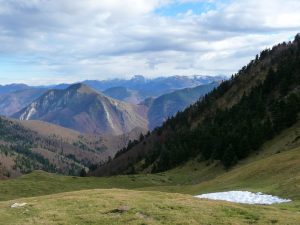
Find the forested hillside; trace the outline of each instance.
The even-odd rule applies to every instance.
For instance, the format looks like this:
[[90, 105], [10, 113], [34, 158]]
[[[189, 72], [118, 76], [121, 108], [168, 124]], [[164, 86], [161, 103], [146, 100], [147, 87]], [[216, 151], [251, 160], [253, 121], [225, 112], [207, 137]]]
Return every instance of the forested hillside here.
[[222, 83], [219, 87], [183, 112], [173, 118], [166, 121], [162, 127], [158, 128], [146, 137], [141, 137], [139, 142], [132, 144], [120, 152], [114, 160], [99, 168], [91, 174], [96, 175], [101, 175], [125, 173], [133, 173], [141, 171], [152, 172], [158, 172], [170, 169], [192, 158], [209, 162], [215, 160], [220, 161], [225, 168], [229, 168], [253, 152], [257, 151], [260, 146], [275, 135], [297, 122], [300, 109], [300, 38], [298, 34], [293, 42], [280, 44], [270, 49], [265, 50], [229, 80]]
[[130, 139], [135, 139], [143, 131], [139, 130], [133, 130], [132, 132], [118, 136], [84, 135], [72, 130], [51, 124], [40, 121], [23, 121], [11, 120], [4, 117], [0, 117], [0, 177], [13, 177], [36, 170], [41, 170], [63, 174], [72, 175], [79, 175], [83, 168], [87, 167], [105, 160], [109, 157], [113, 156], [118, 149], [126, 145]]

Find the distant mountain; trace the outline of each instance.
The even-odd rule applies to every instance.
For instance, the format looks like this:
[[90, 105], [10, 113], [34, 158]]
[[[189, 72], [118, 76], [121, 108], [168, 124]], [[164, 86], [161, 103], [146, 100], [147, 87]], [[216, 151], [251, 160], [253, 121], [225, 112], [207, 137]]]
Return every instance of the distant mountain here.
[[47, 91], [47, 89], [37, 88], [28, 88], [28, 89], [11, 92], [5, 94], [1, 94], [0, 97], [0, 115], [9, 116], [17, 112], [22, 109], [28, 105]]
[[146, 129], [148, 125], [146, 117], [146, 106], [128, 104], [108, 97], [83, 84], [75, 84], [64, 90], [50, 90], [33, 102], [27, 107], [13, 115], [13, 117], [22, 120], [40, 120], [56, 124], [65, 127], [73, 129], [83, 133], [100, 134], [107, 134], [118, 135], [129, 132], [135, 128], [140, 127]]
[[0, 95], [3, 94], [5, 94], [18, 91], [25, 90], [31, 88], [28, 85], [24, 84], [10, 84], [6, 85], [0, 85]]
[[[124, 79], [116, 79], [99, 81], [95, 80], [89, 80], [83, 81], [83, 83], [97, 90], [102, 92], [108, 89], [119, 87], [113, 91], [115, 92], [119, 91], [119, 93], [113, 95], [116, 96], [121, 96], [125, 89], [121, 89], [120, 87], [124, 88], [128, 91], [135, 91], [134, 96], [137, 96], [137, 98], [143, 100], [149, 97], [157, 97], [164, 94], [180, 89], [191, 87], [195, 87], [200, 85], [207, 84], [211, 83], [215, 81], [219, 81], [227, 79], [226, 77], [222, 76], [202, 76], [198, 75], [192, 76], [180, 76], [160, 77], [152, 79], [147, 79], [141, 75], [137, 75], [128, 80]], [[117, 98], [121, 100], [123, 98]]]
[[103, 94], [112, 98], [130, 103], [137, 104], [142, 100], [137, 91], [131, 90], [125, 87], [113, 87], [104, 91]]
[[188, 88], [175, 91], [171, 93], [165, 94], [155, 99], [151, 98], [146, 99], [144, 103], [149, 109], [148, 113], [149, 127], [151, 130], [161, 125], [166, 120], [171, 117], [176, 115], [177, 112], [182, 111], [187, 107], [194, 103], [206, 94], [211, 91], [220, 84], [216, 82], [212, 82], [214, 83], [199, 86], [192, 88]]
[[[100, 80], [88, 80], [81, 82], [88, 86], [100, 92], [104, 92], [108, 96], [120, 100], [131, 103], [137, 103], [142, 101], [149, 97], [156, 97], [179, 89], [195, 87], [200, 85], [207, 84], [215, 81], [219, 81], [227, 79], [225, 76], [203, 76], [199, 75], [191, 76], [177, 76], [161, 77], [150, 79], [148, 79], [141, 75], [137, 75], [130, 79], [122, 79]], [[69, 84], [65, 83], [54, 85], [31, 86], [24, 84], [18, 84], [0, 85], [0, 95], [6, 94], [19, 91], [37, 89], [45, 89], [49, 90], [56, 89], [63, 90], [74, 84]]]

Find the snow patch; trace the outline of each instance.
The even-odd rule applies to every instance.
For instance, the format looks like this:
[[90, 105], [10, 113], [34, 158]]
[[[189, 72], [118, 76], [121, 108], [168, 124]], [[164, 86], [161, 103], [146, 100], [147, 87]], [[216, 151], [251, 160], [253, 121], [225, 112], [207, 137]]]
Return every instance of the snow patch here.
[[276, 196], [269, 195], [261, 193], [262, 192], [254, 193], [246, 191], [230, 191], [228, 192], [221, 192], [205, 194], [195, 196], [195, 197], [203, 199], [220, 200], [238, 203], [251, 204], [260, 204], [269, 205], [277, 203], [284, 203], [292, 201], [289, 199], [283, 199]]
[[26, 203], [15, 203], [11, 205], [11, 208], [17, 208], [22, 207], [28, 204]]

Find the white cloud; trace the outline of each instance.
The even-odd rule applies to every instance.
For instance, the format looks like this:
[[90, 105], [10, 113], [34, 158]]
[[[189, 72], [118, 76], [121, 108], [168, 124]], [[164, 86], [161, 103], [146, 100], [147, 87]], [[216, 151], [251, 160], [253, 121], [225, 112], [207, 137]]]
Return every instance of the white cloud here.
[[[22, 66], [28, 65], [38, 67], [37, 71], [45, 71], [44, 75], [53, 73], [53, 81], [58, 81], [74, 79], [103, 79], [113, 76], [124, 76], [128, 77], [134, 74], [144, 74], [150, 76], [181, 74], [189, 75], [196, 74], [230, 74], [236, 71], [264, 48], [288, 39], [300, 30], [300, 2], [296, 0], [266, 0], [258, 1], [254, 0], [242, 1], [234, 0], [224, 2], [220, 0], [105, 0], [62, 0], [58, 1], [50, 0], [0, 0], [0, 53], [2, 57], [8, 56], [23, 59]], [[198, 14], [194, 14], [193, 10], [173, 17], [155, 14], [155, 10], [164, 5], [174, 3], [179, 4], [184, 4], [188, 2], [209, 2], [215, 4], [214, 9]], [[38, 73], [31, 79], [37, 82], [39, 75]], [[44, 77], [41, 81], [52, 80]]]

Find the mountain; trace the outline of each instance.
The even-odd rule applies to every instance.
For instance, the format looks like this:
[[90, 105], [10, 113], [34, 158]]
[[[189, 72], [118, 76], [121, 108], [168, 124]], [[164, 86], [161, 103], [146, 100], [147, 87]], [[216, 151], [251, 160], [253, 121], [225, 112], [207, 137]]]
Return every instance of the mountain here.
[[297, 35], [293, 42], [279, 44], [271, 49], [266, 49], [246, 66], [245, 66], [229, 80], [221, 83], [219, 87], [199, 101], [174, 117], [166, 121], [162, 127], [156, 129], [149, 135], [121, 150], [113, 160], [90, 174], [98, 176], [114, 174], [141, 172], [158, 172], [168, 170], [196, 158], [200, 161], [204, 161], [208, 165], [215, 161], [219, 162], [225, 169], [229, 169], [250, 155], [255, 153], [265, 143], [299, 121], [300, 103], [300, 35]]
[[103, 94], [112, 98], [126, 102], [134, 104], [138, 104], [142, 100], [137, 91], [134, 91], [124, 87], [113, 87], [108, 89], [104, 91], [103, 90]]
[[33, 101], [39, 97], [46, 92], [46, 89], [38, 88], [28, 88], [28, 89], [11, 92], [5, 94], [1, 94], [0, 97], [0, 115], [9, 116], [17, 112], [22, 109], [28, 105]]
[[0, 85], [0, 95], [3, 94], [5, 94], [13, 92], [25, 90], [31, 88], [28, 85], [24, 84], [10, 84], [6, 85]]
[[146, 108], [143, 106], [138, 106], [126, 103], [107, 97], [83, 84], [74, 84], [66, 89], [60, 90], [51, 90], [47, 92], [28, 106], [20, 111], [13, 115], [13, 117], [22, 120], [39, 120], [48, 122], [76, 130], [83, 133], [98, 134], [107, 134], [118, 135], [129, 132], [135, 128], [138, 127], [146, 129], [148, 126], [146, 118]]
[[64, 89], [69, 87], [71, 85], [67, 84], [63, 84], [46, 86], [29, 86], [25, 84], [9, 84], [11, 85], [0, 86], [0, 115], [5, 116], [10, 116], [14, 114], [30, 104], [31, 102], [35, 100], [43, 94], [48, 90], [53, 89]]
[[149, 107], [148, 115], [149, 125], [149, 129], [151, 130], [163, 124], [164, 121], [171, 117], [176, 115], [176, 113], [182, 111], [187, 107], [192, 104], [211, 91], [220, 84], [216, 82], [212, 82], [214, 83], [199, 86], [192, 88], [187, 88], [172, 92], [172, 93], [165, 94], [154, 99], [150, 98], [146, 99], [143, 104]]
[[148, 79], [141, 75], [137, 75], [132, 78], [128, 80], [122, 79], [116, 79], [99, 81], [95, 80], [89, 80], [83, 81], [83, 83], [101, 92], [106, 91], [111, 88], [117, 88], [109, 91], [109, 93], [114, 92], [113, 96], [120, 100], [124, 100], [121, 95], [124, 91], [128, 94], [133, 95], [127, 92], [134, 92], [134, 96], [138, 99], [143, 100], [149, 97], [157, 97], [164, 94], [177, 90], [190, 87], [195, 87], [197, 86], [227, 79], [226, 77], [222, 76], [203, 76], [199, 75], [191, 76], [177, 76], [161, 77], [150, 79]]

